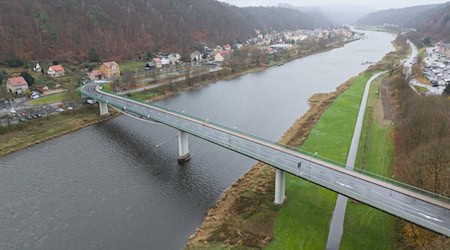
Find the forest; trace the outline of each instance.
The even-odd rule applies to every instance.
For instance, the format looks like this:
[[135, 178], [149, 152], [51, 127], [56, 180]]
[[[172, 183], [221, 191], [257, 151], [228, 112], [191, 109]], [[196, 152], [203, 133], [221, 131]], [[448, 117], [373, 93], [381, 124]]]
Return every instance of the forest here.
[[444, 39], [450, 42], [450, 2], [442, 4], [418, 6], [399, 9], [393, 9], [385, 10], [369, 14], [357, 21], [357, 24], [364, 25], [381, 25], [386, 23], [391, 24], [395, 24], [403, 27], [416, 29], [419, 34], [423, 37], [429, 36], [437, 40]]
[[285, 8], [265, 7], [240, 8], [213, 0], [2, 0], [0, 6], [0, 61], [19, 59], [31, 60], [51, 59], [56, 60], [82, 60], [87, 58], [89, 49], [94, 49], [103, 60], [130, 58], [138, 54], [153, 51], [181, 52], [188, 51], [201, 43], [210, 44], [221, 44], [242, 41], [256, 35], [256, 30], [267, 32], [273, 30], [296, 29], [311, 29], [316, 27], [309, 17], [300, 11]]

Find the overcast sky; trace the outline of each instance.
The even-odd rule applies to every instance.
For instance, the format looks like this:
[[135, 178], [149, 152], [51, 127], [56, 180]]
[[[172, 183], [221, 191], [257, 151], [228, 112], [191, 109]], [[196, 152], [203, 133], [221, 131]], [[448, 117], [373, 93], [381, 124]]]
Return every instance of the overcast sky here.
[[381, 10], [379, 9], [398, 8], [407, 7], [411, 6], [429, 4], [440, 3], [444, 3], [450, 0], [218, 0], [223, 2], [227, 2], [234, 5], [242, 7], [243, 6], [271, 6], [276, 5], [280, 3], [287, 3], [291, 4], [295, 6], [315, 6], [326, 7], [332, 5], [356, 5], [372, 9]]

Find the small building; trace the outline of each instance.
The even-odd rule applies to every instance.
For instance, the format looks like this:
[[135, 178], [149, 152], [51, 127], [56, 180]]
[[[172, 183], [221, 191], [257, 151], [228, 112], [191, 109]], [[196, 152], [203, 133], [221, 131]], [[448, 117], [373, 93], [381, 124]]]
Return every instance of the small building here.
[[221, 53], [217, 53], [214, 58], [215, 61], [218, 62], [223, 62], [224, 60], [224, 58]]
[[162, 68], [162, 63], [160, 58], [153, 58], [153, 60], [152, 60], [154, 63], [156, 68]]
[[181, 59], [181, 55], [178, 53], [172, 53], [168, 55], [168, 57], [170, 61], [171, 64], [174, 65], [179, 64]]
[[167, 57], [163, 57], [159, 59], [161, 59], [161, 64], [163, 67], [169, 65], [170, 65], [170, 59]]
[[42, 69], [39, 63], [37, 62], [33, 67], [33, 71], [36, 72], [41, 72], [42, 70]]
[[152, 60], [152, 61], [147, 62], [144, 67], [145, 70], [149, 70], [156, 67], [156, 63]]
[[53, 77], [60, 77], [65, 75], [65, 71], [63, 67], [60, 65], [54, 65], [50, 66], [47, 72], [47, 74]]
[[88, 75], [89, 79], [92, 80], [99, 80], [103, 79], [103, 72], [99, 70], [92, 70]]
[[28, 89], [28, 84], [26, 80], [21, 76], [19, 77], [9, 78], [7, 81], [6, 86], [7, 90], [9, 93], [22, 94]]
[[118, 64], [114, 61], [110, 61], [112, 62], [107, 62], [103, 63], [100, 67], [100, 71], [102, 72], [104, 77], [109, 79], [118, 78], [120, 77], [120, 68]]
[[199, 51], [195, 51], [191, 53], [190, 57], [192, 62], [196, 61], [200, 61], [202, 59], [202, 55]]

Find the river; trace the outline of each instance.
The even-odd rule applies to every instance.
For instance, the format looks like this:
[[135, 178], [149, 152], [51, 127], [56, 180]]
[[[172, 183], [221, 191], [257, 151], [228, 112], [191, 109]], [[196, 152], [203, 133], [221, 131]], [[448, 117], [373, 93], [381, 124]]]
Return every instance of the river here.
[[[179, 249], [184, 246], [188, 238], [200, 224], [207, 209], [213, 206], [224, 190], [250, 169], [255, 161], [191, 136], [189, 142], [193, 160], [182, 166], [177, 165], [177, 143], [175, 130], [161, 125], [144, 123], [125, 116], [120, 117], [49, 141], [0, 158], [0, 249], [165, 249]], [[275, 141], [308, 109], [307, 99], [315, 93], [333, 91], [340, 84], [365, 69], [367, 65], [361, 65], [362, 60], [377, 61], [393, 48], [390, 42], [395, 36], [385, 33], [367, 32], [369, 38], [348, 44], [344, 47], [293, 61], [284, 65], [227, 81], [222, 81], [164, 99], [157, 104]]]

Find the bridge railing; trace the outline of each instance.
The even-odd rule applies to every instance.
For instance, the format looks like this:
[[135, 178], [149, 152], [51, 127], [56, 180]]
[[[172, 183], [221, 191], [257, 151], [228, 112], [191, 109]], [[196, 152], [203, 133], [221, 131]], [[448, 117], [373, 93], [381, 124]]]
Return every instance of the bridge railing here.
[[[293, 147], [275, 142], [269, 140], [234, 128], [230, 128], [219, 124], [174, 110], [159, 106], [152, 103], [148, 103], [130, 98], [126, 98], [149, 106], [151, 106], [198, 121], [200, 123], [207, 122], [207, 123], [235, 133], [249, 137], [270, 144], [280, 146], [289, 150], [302, 153], [312, 159], [316, 159], [335, 165], [342, 167], [347, 165], [319, 155], [316, 153], [306, 151]], [[404, 183], [394, 179], [379, 175], [357, 167], [354, 167], [354, 171], [365, 175], [381, 181], [386, 182], [399, 187], [442, 201], [446, 203], [450, 203], [450, 198], [443, 195], [438, 194]], [[184, 128], [180, 128], [179, 125], [169, 121], [160, 121], [158, 122], [169, 123], [173, 127], [182, 129], [201, 138], [207, 139], [205, 135], [198, 134], [194, 131]], [[145, 117], [147, 115], [137, 110], [127, 107], [127, 110]], [[107, 102], [103, 98], [86, 94], [86, 95], [104, 102]], [[124, 98], [124, 97], [108, 91], [102, 89], [102, 91], [118, 97]], [[254, 155], [260, 157], [262, 157], [251, 152], [245, 151], [245, 155]], [[118, 103], [109, 102], [109, 103], [120, 107]], [[235, 149], [239, 151], [244, 149]]]

